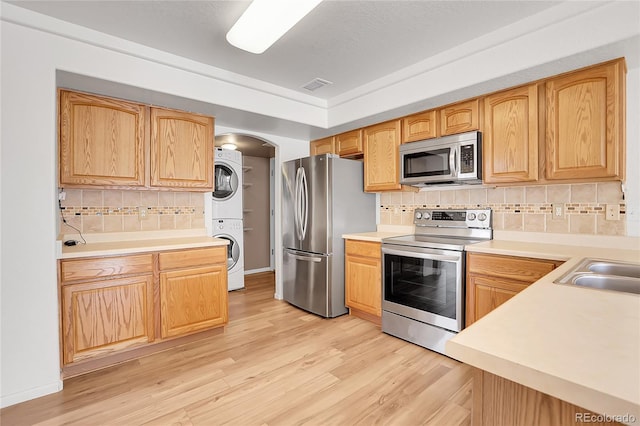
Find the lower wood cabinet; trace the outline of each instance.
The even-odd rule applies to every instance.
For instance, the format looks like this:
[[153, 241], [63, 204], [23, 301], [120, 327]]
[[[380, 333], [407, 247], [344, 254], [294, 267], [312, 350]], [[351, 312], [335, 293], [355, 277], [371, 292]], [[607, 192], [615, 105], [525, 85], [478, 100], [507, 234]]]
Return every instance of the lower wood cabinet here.
[[105, 355], [126, 348], [154, 341], [152, 274], [133, 277], [102, 280], [62, 286], [63, 363], [67, 364], [99, 355]]
[[[160, 265], [183, 266], [179, 269], [160, 272], [160, 307], [161, 337], [165, 338], [194, 332], [226, 324], [228, 320], [228, 295], [226, 258], [224, 248], [219, 248], [161, 254]], [[191, 266], [205, 263], [210, 263], [211, 259], [216, 259], [214, 266]], [[203, 252], [208, 255], [203, 258]]]
[[352, 315], [359, 316], [379, 324], [381, 316], [381, 294], [382, 290], [381, 275], [381, 243], [364, 241], [345, 240], [345, 299]]
[[59, 267], [61, 306], [61, 347], [63, 368], [77, 369], [92, 362], [99, 368], [118, 362], [136, 357], [136, 351], [151, 353], [154, 347], [170, 348], [172, 339], [225, 325], [228, 321], [226, 246], [116, 256], [111, 256], [60, 260]]
[[466, 326], [470, 325], [523, 290], [529, 285], [541, 278], [563, 263], [559, 261], [476, 253], [467, 253], [466, 302]]

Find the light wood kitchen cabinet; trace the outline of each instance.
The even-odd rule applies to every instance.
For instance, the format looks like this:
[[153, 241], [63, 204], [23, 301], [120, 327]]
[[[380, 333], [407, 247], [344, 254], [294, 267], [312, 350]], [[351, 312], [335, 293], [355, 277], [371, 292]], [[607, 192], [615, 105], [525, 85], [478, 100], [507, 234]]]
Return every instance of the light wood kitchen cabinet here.
[[310, 155], [312, 156], [326, 154], [331, 154], [335, 153], [334, 141], [334, 137], [332, 136], [326, 138], [315, 140], [310, 143]]
[[190, 333], [226, 324], [228, 320], [228, 288], [227, 284], [226, 247], [215, 247], [213, 248], [188, 250], [160, 253], [159, 257], [160, 273], [160, 313], [161, 337], [166, 338]]
[[227, 268], [227, 246], [210, 247], [126, 255], [63, 259], [59, 261], [59, 274], [61, 305], [61, 347], [64, 377], [70, 377], [158, 351], [197, 339], [196, 332], [212, 332], [228, 323]]
[[152, 255], [106, 257], [104, 258], [61, 261], [60, 268], [61, 285], [62, 355], [63, 363], [67, 364], [99, 356], [111, 354], [124, 349], [149, 343], [154, 340], [153, 314], [153, 279]]
[[61, 90], [59, 96], [59, 180], [61, 185], [90, 185], [143, 187], [148, 183], [145, 162], [148, 140], [146, 136], [147, 110], [144, 105], [100, 96]]
[[546, 81], [546, 179], [582, 179], [587, 178], [610, 179], [624, 179], [625, 157], [625, 84], [626, 66], [623, 58], [610, 62], [559, 76]]
[[402, 119], [402, 143], [406, 143], [416, 141], [438, 137], [437, 110], [431, 110], [411, 115]]
[[458, 103], [442, 108], [438, 111], [440, 126], [440, 135], [442, 136], [466, 132], [480, 129], [480, 104], [479, 99], [473, 99], [471, 100]]
[[213, 191], [213, 169], [214, 121], [213, 117], [149, 106], [96, 95], [60, 90], [59, 135], [60, 152], [59, 159], [59, 186], [135, 189], [164, 189], [198, 191]]
[[214, 117], [205, 116], [181, 111], [151, 107], [151, 186], [156, 187], [182, 188], [192, 190], [202, 189], [211, 191], [213, 187], [213, 157], [214, 135]]
[[372, 126], [367, 127], [363, 130], [364, 146], [364, 189], [368, 192], [373, 192], [393, 190], [398, 190], [402, 187], [399, 182], [400, 175], [399, 168], [399, 151], [401, 128], [401, 124], [400, 120], [394, 120]]
[[563, 263], [561, 261], [476, 253], [467, 253], [466, 302], [466, 326], [470, 325], [523, 290], [529, 285], [541, 278]]
[[362, 129], [355, 130], [339, 134], [335, 136], [335, 149], [340, 157], [355, 157], [363, 155], [363, 144]]
[[534, 84], [488, 95], [484, 100], [484, 109], [483, 156], [484, 162], [483, 179], [485, 183], [504, 183], [538, 181], [538, 147], [539, 143], [538, 96], [540, 85]]
[[381, 316], [381, 293], [382, 289], [381, 276], [381, 243], [364, 241], [345, 240], [345, 301], [350, 310], [350, 314], [369, 320], [379, 325]]

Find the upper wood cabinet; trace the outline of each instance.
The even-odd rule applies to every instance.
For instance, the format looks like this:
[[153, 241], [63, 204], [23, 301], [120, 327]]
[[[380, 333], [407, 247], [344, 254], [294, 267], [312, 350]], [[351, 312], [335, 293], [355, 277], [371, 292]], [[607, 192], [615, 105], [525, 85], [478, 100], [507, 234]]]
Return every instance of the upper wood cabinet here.
[[368, 127], [363, 130], [364, 148], [364, 191], [371, 192], [402, 189], [399, 180], [399, 152], [401, 125], [400, 120], [394, 120]]
[[213, 171], [214, 121], [211, 117], [173, 110], [157, 108], [151, 108], [151, 186], [194, 189], [213, 189]]
[[524, 182], [538, 180], [538, 147], [539, 141], [538, 122], [538, 98], [539, 84], [533, 84], [489, 95], [484, 100], [484, 108], [483, 157], [484, 161], [483, 180], [487, 183]]
[[61, 185], [92, 185], [144, 187], [147, 183], [147, 176], [145, 168], [146, 138], [146, 109], [144, 105], [99, 96], [60, 90], [59, 107], [59, 177]]
[[326, 138], [315, 140], [310, 143], [310, 156], [326, 154], [331, 154], [335, 153], [334, 142], [334, 137], [332, 136]]
[[96, 95], [60, 90], [59, 127], [59, 181], [60, 185], [81, 187], [94, 186], [129, 189], [141, 189], [148, 188], [199, 191], [213, 191], [213, 153], [214, 121], [213, 117], [153, 107]]
[[440, 135], [442, 136], [466, 132], [480, 129], [480, 104], [479, 99], [473, 99], [468, 101], [462, 102], [439, 109]]
[[362, 130], [359, 129], [339, 134], [335, 136], [335, 149], [340, 157], [348, 157], [363, 155], [363, 143]]
[[607, 63], [566, 74], [547, 80], [546, 85], [546, 179], [605, 178], [624, 179], [625, 105], [625, 77], [626, 69], [624, 58]]
[[437, 110], [431, 110], [409, 116], [402, 119], [402, 143], [405, 143], [438, 137]]

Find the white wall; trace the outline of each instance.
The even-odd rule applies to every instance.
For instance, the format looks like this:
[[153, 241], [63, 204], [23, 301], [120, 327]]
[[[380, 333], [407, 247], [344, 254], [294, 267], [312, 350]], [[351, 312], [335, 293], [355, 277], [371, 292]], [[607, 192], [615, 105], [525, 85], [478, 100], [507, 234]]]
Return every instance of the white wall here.
[[[55, 249], [56, 223], [56, 70], [60, 70], [204, 102], [232, 107], [320, 127], [327, 127], [327, 110], [311, 101], [290, 96], [280, 96], [214, 79], [206, 67], [111, 37], [89, 43], [80, 41], [88, 32], [74, 28], [70, 37], [60, 37], [67, 27], [58, 22], [16, 11], [16, 7], [2, 3], [0, 99], [1, 103], [0, 194], [1, 215], [0, 272], [1, 305], [0, 328], [0, 403], [2, 407], [60, 390], [59, 365], [58, 304]], [[378, 112], [386, 102], [397, 102], [404, 92], [393, 95], [385, 92], [377, 103], [373, 96], [365, 103], [342, 104], [336, 112], [339, 123]], [[636, 83], [629, 84], [629, 133], [630, 157], [638, 158], [639, 134], [637, 121], [640, 92], [637, 64], [630, 74]], [[277, 145], [277, 171], [285, 160], [307, 155], [309, 146], [303, 141], [274, 135], [253, 133]], [[495, 55], [476, 59], [483, 64], [483, 80], [498, 77], [502, 74], [493, 66]], [[629, 186], [628, 201], [639, 202], [637, 162], [629, 162], [629, 178], [635, 178], [636, 187]], [[515, 58], [525, 54], [529, 64], [542, 64], [548, 57], [544, 52], [527, 50], [525, 45]], [[217, 132], [252, 133], [248, 130], [218, 127]], [[276, 173], [276, 207], [280, 202], [280, 175]], [[609, 34], [618, 30], [598, 26], [598, 33]], [[281, 278], [277, 276], [277, 296], [281, 296]], [[276, 236], [281, 234], [279, 217], [276, 217]], [[282, 252], [281, 242], [276, 238], [276, 253]], [[33, 29], [47, 26], [49, 32]], [[282, 269], [278, 259], [275, 270]], [[15, 24], [30, 20], [29, 25]], [[563, 54], [570, 54], [572, 49], [565, 49]], [[113, 48], [99, 47], [109, 43]], [[8, 10], [13, 15], [5, 19]]]
[[[216, 104], [225, 96], [238, 99], [239, 92], [229, 94], [229, 87], [222, 91], [219, 83], [199, 74], [124, 54], [2, 21], [1, 26], [1, 93], [2, 97], [1, 166], [3, 178], [1, 182], [2, 221], [1, 320], [0, 328], [2, 368], [0, 372], [1, 407], [61, 390], [59, 370], [58, 301], [56, 274], [56, 69]], [[274, 142], [281, 161], [308, 154], [308, 142], [265, 134], [259, 136]], [[279, 114], [313, 123], [318, 117], [303, 118], [305, 106], [284, 103], [272, 95]], [[240, 102], [249, 104], [253, 95], [250, 90]], [[250, 133], [242, 129], [221, 129], [217, 131], [236, 131]], [[270, 105], [267, 97], [257, 102]], [[311, 116], [315, 114], [315, 108], [307, 109]]]

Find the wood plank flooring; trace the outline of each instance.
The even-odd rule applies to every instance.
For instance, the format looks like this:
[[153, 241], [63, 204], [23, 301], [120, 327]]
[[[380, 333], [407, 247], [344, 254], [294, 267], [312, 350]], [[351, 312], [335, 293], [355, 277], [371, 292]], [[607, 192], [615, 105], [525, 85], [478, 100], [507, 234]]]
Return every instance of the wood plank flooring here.
[[470, 425], [472, 378], [471, 368], [446, 357], [382, 333], [375, 325], [356, 317], [344, 316], [333, 319], [322, 319], [274, 298], [274, 280], [272, 272], [246, 276], [246, 289], [229, 293], [230, 323], [222, 334], [96, 372], [66, 380], [61, 392], [0, 410], [1, 425], [251, 425], [378, 425]]

